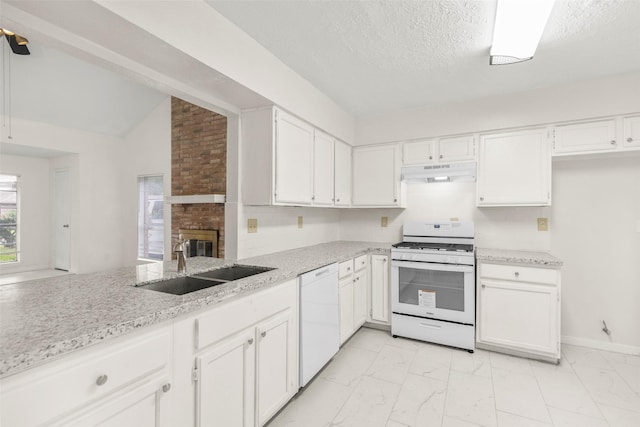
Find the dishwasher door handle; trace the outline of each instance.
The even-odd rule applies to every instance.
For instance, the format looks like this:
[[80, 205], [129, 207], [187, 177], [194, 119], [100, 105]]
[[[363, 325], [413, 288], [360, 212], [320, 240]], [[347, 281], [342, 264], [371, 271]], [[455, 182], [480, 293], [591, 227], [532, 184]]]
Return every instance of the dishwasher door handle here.
[[320, 277], [324, 275], [329, 273], [330, 269], [328, 268], [324, 268], [326, 269], [316, 272], [315, 275], [316, 277]]

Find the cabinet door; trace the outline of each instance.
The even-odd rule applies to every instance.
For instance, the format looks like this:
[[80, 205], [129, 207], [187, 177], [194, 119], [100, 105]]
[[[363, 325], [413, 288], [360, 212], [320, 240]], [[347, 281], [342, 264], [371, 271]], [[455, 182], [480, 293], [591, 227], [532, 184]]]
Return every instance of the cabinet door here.
[[365, 323], [367, 315], [366, 306], [367, 308], [367, 273], [366, 269], [363, 269], [354, 274], [353, 281], [353, 330], [356, 330]]
[[69, 418], [53, 425], [72, 427], [78, 427], [98, 425], [106, 427], [158, 427], [163, 425], [161, 416], [162, 412], [162, 407], [165, 391], [156, 388], [153, 383], [147, 383], [128, 392], [120, 394], [115, 398], [103, 403], [96, 408], [91, 410], [79, 418]]
[[340, 317], [340, 344], [343, 344], [352, 334], [354, 327], [354, 288], [353, 275], [349, 275], [339, 283], [339, 295]]
[[346, 143], [339, 141], [335, 141], [335, 169], [334, 173], [335, 179], [335, 206], [349, 206], [351, 202], [352, 165], [352, 154], [351, 147]]
[[554, 132], [554, 154], [567, 154], [608, 150], [612, 150], [617, 147], [615, 119], [610, 120], [596, 121], [591, 122], [556, 126]]
[[640, 146], [640, 116], [633, 117], [623, 117], [623, 143], [625, 147], [635, 147]]
[[358, 147], [353, 148], [353, 206], [397, 206], [401, 203], [399, 197], [400, 191], [400, 153], [398, 145], [380, 145], [382, 146]]
[[530, 130], [499, 134], [485, 135], [481, 136], [478, 165], [477, 206], [542, 206], [551, 204], [551, 159], [546, 129], [541, 128]]
[[314, 205], [327, 205], [332, 206], [334, 202], [334, 139], [328, 135], [322, 132], [316, 130], [314, 134], [314, 190], [312, 199]]
[[276, 145], [275, 176], [276, 185], [275, 198], [276, 203], [307, 205], [311, 204], [313, 191], [313, 128], [307, 124], [283, 112], [278, 110], [276, 118]]
[[559, 355], [558, 316], [559, 301], [557, 288], [553, 286], [535, 285], [522, 283], [502, 282], [481, 279], [479, 297], [480, 302], [479, 307], [480, 315], [479, 324], [478, 341], [525, 351], [532, 351], [549, 355]]
[[196, 359], [196, 364], [199, 375], [197, 383], [196, 400], [196, 425], [204, 427], [212, 426], [239, 427], [246, 427], [253, 426], [254, 400], [253, 395], [255, 379], [255, 341], [255, 328], [250, 328], [217, 344], [212, 350]]
[[[281, 408], [282, 408], [297, 391], [298, 378], [297, 373], [297, 329], [295, 325], [294, 310], [288, 309], [256, 327], [257, 340], [256, 357], [256, 411], [257, 425], [262, 426]], [[228, 425], [220, 422], [218, 425]]]
[[438, 161], [442, 163], [446, 163], [475, 160], [475, 143], [473, 135], [464, 136], [438, 139]]
[[371, 255], [371, 320], [383, 323], [389, 323], [389, 264], [387, 255]]
[[435, 154], [436, 140], [430, 140], [412, 141], [403, 143], [403, 164], [408, 166], [411, 165], [420, 165], [431, 164], [436, 161]]

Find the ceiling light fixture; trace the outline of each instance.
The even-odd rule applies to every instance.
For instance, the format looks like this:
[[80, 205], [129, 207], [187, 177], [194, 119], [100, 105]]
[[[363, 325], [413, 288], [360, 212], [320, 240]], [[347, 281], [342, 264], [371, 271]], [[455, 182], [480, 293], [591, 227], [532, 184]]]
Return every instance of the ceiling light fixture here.
[[492, 46], [490, 52], [490, 65], [502, 65], [516, 63], [532, 59], [554, 4], [554, 0], [498, 0]]
[[27, 47], [28, 41], [25, 37], [18, 35], [11, 31], [6, 29], [0, 28], [0, 37], [4, 35], [6, 38], [13, 52], [13, 53], [21, 55], [30, 55], [30, 52]]

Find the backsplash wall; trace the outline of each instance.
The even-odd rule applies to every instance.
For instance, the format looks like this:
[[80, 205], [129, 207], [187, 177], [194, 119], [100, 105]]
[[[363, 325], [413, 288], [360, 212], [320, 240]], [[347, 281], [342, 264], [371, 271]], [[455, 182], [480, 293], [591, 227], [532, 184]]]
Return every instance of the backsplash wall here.
[[[226, 194], [227, 117], [223, 116], [177, 98], [171, 98], [171, 196], [211, 194]], [[173, 242], [178, 241], [178, 232], [179, 228], [196, 229], [218, 229], [218, 257], [224, 257], [225, 221], [224, 204], [190, 204], [188, 205], [171, 205], [171, 237]]]

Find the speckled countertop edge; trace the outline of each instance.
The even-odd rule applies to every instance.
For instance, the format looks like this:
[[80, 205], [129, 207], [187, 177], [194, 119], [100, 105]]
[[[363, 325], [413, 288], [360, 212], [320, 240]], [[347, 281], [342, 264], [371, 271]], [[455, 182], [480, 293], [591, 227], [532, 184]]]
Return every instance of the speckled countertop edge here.
[[343, 261], [364, 254], [372, 253], [389, 254], [391, 243], [338, 241], [234, 261], [226, 259], [188, 258], [188, 275], [236, 263], [240, 264], [273, 267], [275, 270], [181, 296], [166, 294], [137, 288], [138, 284], [177, 277], [175, 261], [149, 264], [104, 272], [65, 276], [0, 286], [0, 378], [6, 377], [82, 348], [210, 306], [240, 295], [268, 287], [296, 277], [301, 274], [331, 263]]
[[561, 260], [547, 252], [526, 251], [483, 248], [476, 248], [476, 257], [478, 261], [488, 261], [527, 264], [551, 267], [560, 267], [564, 264]]

